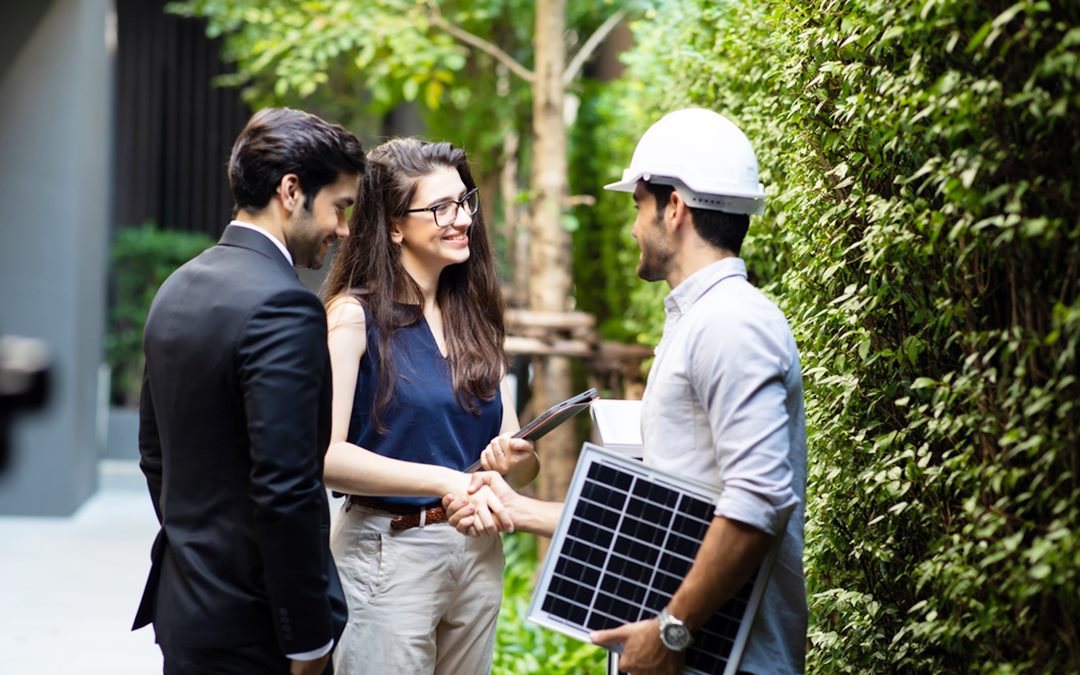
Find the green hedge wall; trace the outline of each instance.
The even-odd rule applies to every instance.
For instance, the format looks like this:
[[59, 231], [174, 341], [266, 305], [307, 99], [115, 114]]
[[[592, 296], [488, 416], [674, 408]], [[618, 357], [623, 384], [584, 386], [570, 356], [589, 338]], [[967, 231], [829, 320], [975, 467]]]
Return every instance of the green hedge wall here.
[[106, 358], [112, 370], [110, 400], [115, 405], [137, 406], [142, 383], [143, 364], [142, 343], [143, 329], [151, 302], [160, 286], [170, 274], [180, 266], [214, 244], [214, 239], [203, 233], [159, 229], [151, 220], [139, 226], [119, 228], [110, 255], [112, 266], [114, 293], [113, 304], [109, 312], [106, 340]]
[[[808, 669], [813, 672], [1080, 672], [1080, 419], [1077, 350], [1080, 339], [1080, 2], [918, 0], [708, 2], [658, 2], [634, 27], [635, 49], [627, 55], [630, 77], [591, 113], [609, 122], [606, 139], [620, 134], [632, 140], [664, 112], [689, 104], [712, 108], [737, 121], [756, 146], [770, 200], [767, 215], [754, 219], [745, 252], [754, 279], [779, 301], [796, 331], [806, 377], [810, 453], [806, 563], [811, 617]], [[580, 303], [614, 319], [608, 331], [654, 341], [659, 292], [630, 284], [606, 298], [579, 288]], [[595, 260], [601, 232], [630, 227], [629, 205], [602, 199], [576, 241]], [[630, 156], [618, 143], [595, 152], [591, 181], [617, 174]], [[615, 245], [608, 269], [636, 259], [636, 247], [627, 238]]]

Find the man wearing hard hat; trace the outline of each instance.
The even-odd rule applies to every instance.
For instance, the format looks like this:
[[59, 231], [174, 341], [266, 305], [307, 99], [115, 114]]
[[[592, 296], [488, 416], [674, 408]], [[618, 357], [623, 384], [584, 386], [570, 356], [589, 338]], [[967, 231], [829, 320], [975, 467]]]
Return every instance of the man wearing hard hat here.
[[[647, 464], [724, 487], [715, 507], [715, 516], [688, 575], [658, 617], [594, 633], [591, 638], [600, 645], [623, 645], [619, 669], [636, 674], [681, 673], [682, 655], [698, 629], [745, 584], [762, 563], [775, 539], [780, 537], [778, 557], [760, 604], [739, 671], [759, 674], [803, 672], [807, 614], [802, 563], [806, 457], [805, 420], [800, 362], [792, 333], [780, 309], [748, 282], [745, 264], [738, 255], [751, 215], [763, 212], [764, 198], [753, 148], [743, 133], [723, 116], [703, 109], [684, 109], [665, 115], [642, 136], [622, 180], [605, 189], [632, 193], [638, 214], [631, 233], [641, 250], [637, 273], [648, 281], [666, 280], [672, 290], [665, 300], [666, 320], [644, 395], [642, 421], [644, 460]], [[479, 474], [473, 483], [494, 486], [516, 528], [549, 534], [556, 528], [559, 512], [555, 505], [521, 497], [504, 486], [495, 474]], [[459, 527], [472, 524], [465, 509], [450, 518]]]
[[794, 673], [803, 671], [807, 613], [802, 565], [806, 454], [805, 417], [799, 355], [789, 326], [778, 308], [748, 282], [745, 262], [737, 258], [751, 215], [763, 212], [764, 197], [753, 148], [743, 133], [725, 117], [707, 110], [689, 109], [669, 113], [643, 135], [621, 182], [604, 186], [610, 190], [632, 192], [638, 213], [632, 232], [641, 250], [637, 273], [646, 280], [665, 280], [673, 290], [664, 301], [667, 317], [644, 395], [642, 424], [645, 463], [723, 486], [712, 523], [688, 576], [658, 618], [593, 634], [594, 641], [603, 644], [624, 643], [620, 667], [634, 673], [677, 672], [679, 653], [689, 645], [694, 631], [742, 587], [765, 558], [774, 537], [781, 537], [779, 556], [760, 606], [740, 669], [752, 673]]

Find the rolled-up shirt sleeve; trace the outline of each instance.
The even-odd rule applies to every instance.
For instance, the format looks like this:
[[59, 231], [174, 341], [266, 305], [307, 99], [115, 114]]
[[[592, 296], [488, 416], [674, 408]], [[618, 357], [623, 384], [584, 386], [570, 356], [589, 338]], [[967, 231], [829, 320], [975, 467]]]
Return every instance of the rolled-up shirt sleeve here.
[[772, 535], [782, 534], [787, 519], [800, 501], [793, 487], [793, 473], [790, 463], [791, 437], [787, 398], [786, 375], [797, 357], [784, 339], [786, 332], [775, 327], [770, 316], [743, 315], [725, 323], [722, 331], [710, 330], [696, 331], [688, 350], [689, 359], [688, 378], [708, 418], [717, 468], [724, 488], [716, 504], [715, 515], [739, 521]]

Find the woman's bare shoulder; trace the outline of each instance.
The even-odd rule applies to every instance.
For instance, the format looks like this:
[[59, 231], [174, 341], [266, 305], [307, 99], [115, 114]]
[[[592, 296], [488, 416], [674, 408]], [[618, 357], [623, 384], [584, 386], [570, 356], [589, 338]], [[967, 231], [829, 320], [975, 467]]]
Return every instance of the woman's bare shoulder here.
[[362, 328], [366, 322], [364, 304], [357, 294], [350, 292], [344, 292], [330, 299], [327, 305], [327, 312], [328, 322], [331, 327], [349, 325], [358, 325]]

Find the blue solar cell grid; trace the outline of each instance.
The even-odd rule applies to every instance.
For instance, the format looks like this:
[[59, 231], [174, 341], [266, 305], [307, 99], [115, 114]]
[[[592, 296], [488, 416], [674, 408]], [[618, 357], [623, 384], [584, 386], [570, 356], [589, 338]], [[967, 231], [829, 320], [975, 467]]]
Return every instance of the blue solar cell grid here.
[[[713, 517], [715, 495], [690, 490], [651, 475], [649, 471], [623, 466], [632, 460], [608, 458], [603, 453], [589, 461], [583, 477], [576, 476], [568, 502], [568, 525], [560, 524], [538, 593], [540, 610], [566, 627], [580, 629], [581, 634], [655, 616], [668, 602], [688, 572]], [[695, 635], [695, 640], [687, 652], [687, 672], [713, 674], [723, 673], [754, 589], [757, 574]]]

